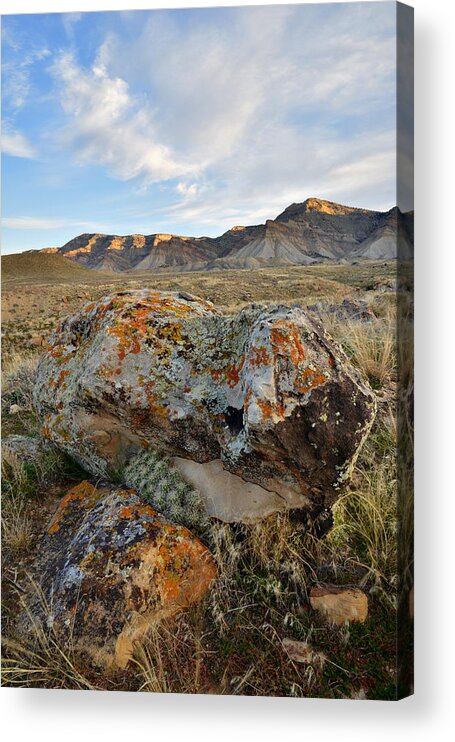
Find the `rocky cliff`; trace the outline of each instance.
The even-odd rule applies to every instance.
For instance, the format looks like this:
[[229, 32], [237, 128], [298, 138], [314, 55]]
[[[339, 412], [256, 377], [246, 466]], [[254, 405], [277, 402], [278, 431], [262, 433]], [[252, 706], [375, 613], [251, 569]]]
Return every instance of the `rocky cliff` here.
[[179, 270], [206, 270], [236, 268], [250, 268], [271, 265], [303, 265], [326, 261], [349, 262], [366, 259], [385, 260], [396, 258], [398, 238], [402, 260], [412, 256], [412, 217], [401, 214], [396, 207], [387, 212], [382, 212], [349, 207], [323, 200], [312, 198], [300, 203], [292, 204], [273, 220], [267, 220], [265, 224], [250, 226], [236, 226], [217, 238], [203, 237], [189, 237], [171, 234], [132, 235], [124, 236], [97, 234], [82, 234], [57, 249], [60, 254], [89, 268], [105, 271]]

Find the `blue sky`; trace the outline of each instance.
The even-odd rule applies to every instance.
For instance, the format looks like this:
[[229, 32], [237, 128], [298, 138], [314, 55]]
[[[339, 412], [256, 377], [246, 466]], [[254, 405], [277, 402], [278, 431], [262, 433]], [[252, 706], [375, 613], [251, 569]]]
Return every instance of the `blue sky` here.
[[314, 196], [352, 205], [385, 210], [396, 204], [395, 168], [396, 12], [394, 2], [285, 6], [2, 16], [2, 251], [6, 253], [63, 244], [81, 232], [132, 233], [170, 232], [191, 235], [217, 235], [234, 225], [259, 223], [278, 214], [290, 203]]

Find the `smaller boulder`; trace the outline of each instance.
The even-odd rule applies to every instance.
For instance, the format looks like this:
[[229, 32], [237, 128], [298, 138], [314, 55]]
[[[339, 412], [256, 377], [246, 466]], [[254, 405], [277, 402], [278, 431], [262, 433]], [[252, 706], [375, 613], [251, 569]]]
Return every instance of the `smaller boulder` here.
[[53, 448], [52, 444], [42, 438], [23, 435], [9, 435], [2, 439], [1, 445], [3, 455], [11, 455], [17, 459], [21, 463], [30, 465], [34, 467], [39, 467], [49, 450]]
[[[142, 500], [135, 491], [108, 484], [95, 486], [84, 480], [65, 495], [50, 522], [40, 548], [36, 569], [41, 589], [41, 599], [31, 598], [28, 612], [47, 623], [63, 641], [70, 641], [75, 651], [84, 656], [94, 665], [106, 669], [126, 666], [136, 643], [140, 642], [152, 624], [201, 599], [218, 572], [213, 558], [202, 542], [183, 527], [170, 523]], [[46, 607], [46, 615], [42, 616], [43, 602]]]
[[368, 613], [368, 597], [360, 588], [346, 585], [341, 586], [328, 584], [320, 584], [312, 587], [310, 593], [310, 603], [311, 607], [321, 613], [328, 622], [332, 624], [341, 625], [351, 621], [363, 622], [367, 619]]
[[11, 404], [9, 410], [9, 414], [12, 415], [16, 415], [22, 412], [22, 408], [20, 405], [16, 404]]
[[298, 663], [311, 665], [322, 668], [324, 666], [327, 659], [324, 653], [316, 651], [308, 642], [293, 640], [285, 637], [282, 641], [282, 645], [285, 651], [291, 660]]
[[370, 309], [366, 301], [356, 300], [346, 298], [340, 303], [330, 303], [324, 302], [312, 305], [308, 307], [309, 310], [320, 315], [321, 313], [330, 315], [337, 320], [347, 322], [351, 320], [365, 322], [370, 322], [375, 319], [375, 315]]

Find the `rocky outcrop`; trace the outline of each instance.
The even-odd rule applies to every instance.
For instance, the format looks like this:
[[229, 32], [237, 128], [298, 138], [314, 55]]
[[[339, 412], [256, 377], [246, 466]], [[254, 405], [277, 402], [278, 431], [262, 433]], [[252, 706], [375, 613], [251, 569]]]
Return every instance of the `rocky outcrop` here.
[[201, 599], [216, 575], [216, 566], [207, 548], [185, 528], [171, 524], [138, 497], [134, 490], [125, 490], [111, 485], [95, 486], [86, 480], [69, 491], [61, 501], [49, 524], [41, 544], [35, 570], [39, 576], [40, 596], [32, 598], [27, 615], [42, 618], [58, 637], [71, 644], [75, 652], [88, 658], [91, 663], [104, 668], [123, 667], [128, 663], [135, 645], [142, 639], [152, 624]]
[[[39, 364], [34, 398], [43, 419], [43, 434], [94, 474], [118, 473], [131, 458], [147, 448], [156, 448], [169, 455], [189, 479], [194, 475], [198, 489], [206, 481], [206, 500], [212, 499], [211, 514], [230, 520], [230, 510], [237, 512], [233, 520], [240, 520], [255, 499], [255, 519], [279, 509], [320, 507], [332, 503], [349, 477], [354, 460], [370, 428], [375, 412], [374, 396], [323, 328], [300, 308], [276, 307], [253, 307], [232, 317], [221, 316], [209, 302], [187, 294], [141, 290], [120, 292], [83, 308], [82, 312], [61, 322]], [[214, 496], [209, 477], [186, 461], [228, 472], [234, 479]], [[235, 503], [232, 509], [222, 497]]]

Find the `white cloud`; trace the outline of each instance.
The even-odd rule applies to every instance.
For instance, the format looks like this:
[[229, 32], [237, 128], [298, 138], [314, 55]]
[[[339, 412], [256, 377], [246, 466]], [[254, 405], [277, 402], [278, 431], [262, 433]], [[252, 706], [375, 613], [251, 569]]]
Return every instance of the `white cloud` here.
[[8, 39], [8, 43], [12, 50], [12, 55], [9, 61], [2, 64], [2, 98], [7, 101], [13, 110], [19, 110], [24, 107], [31, 94], [31, 83], [30, 72], [34, 64], [45, 59], [50, 55], [50, 51], [46, 48], [24, 49], [22, 45], [19, 41], [13, 41]]
[[82, 12], [68, 12], [61, 14], [61, 19], [66, 33], [70, 41], [74, 41], [75, 35], [75, 26], [81, 21], [82, 17]]
[[9, 131], [2, 131], [1, 144], [2, 153], [13, 156], [24, 158], [34, 158], [36, 154], [35, 150], [22, 133]]
[[187, 199], [191, 199], [201, 194], [204, 186], [200, 186], [196, 183], [187, 183], [182, 181], [177, 184], [176, 188], [176, 192]]
[[[141, 22], [135, 33], [109, 34], [99, 49], [91, 69], [83, 68], [69, 55], [63, 55], [53, 65], [67, 122], [60, 143], [72, 149], [78, 162], [101, 163], [115, 178], [138, 181], [137, 188], [160, 182], [170, 202], [160, 213], [173, 222], [191, 222], [214, 233], [235, 223], [251, 223], [275, 215], [290, 203], [312, 195], [373, 208], [391, 206], [395, 197], [394, 133], [395, 127], [395, 11], [392, 3], [364, 4], [253, 7], [227, 10], [158, 12], [140, 16]], [[132, 25], [140, 19], [131, 14]]]
[[72, 227], [77, 227], [89, 229], [101, 228], [97, 225], [93, 225], [92, 223], [80, 221], [72, 221], [68, 220], [42, 217], [20, 216], [16, 217], [5, 217], [1, 220], [3, 228], [23, 230], [39, 230], [58, 229]]
[[114, 176], [123, 180], [138, 178], [148, 183], [157, 182], [183, 176], [189, 173], [197, 173], [198, 166], [182, 159], [168, 146], [159, 141], [156, 135], [153, 113], [147, 105], [139, 105], [140, 101], [131, 95], [128, 84], [121, 77], [110, 77], [103, 64], [97, 64], [87, 71], [78, 67], [71, 54], [62, 54], [54, 64], [52, 70], [59, 83], [62, 104], [70, 122], [61, 135], [61, 143], [72, 148], [79, 162], [95, 162], [106, 166]]

